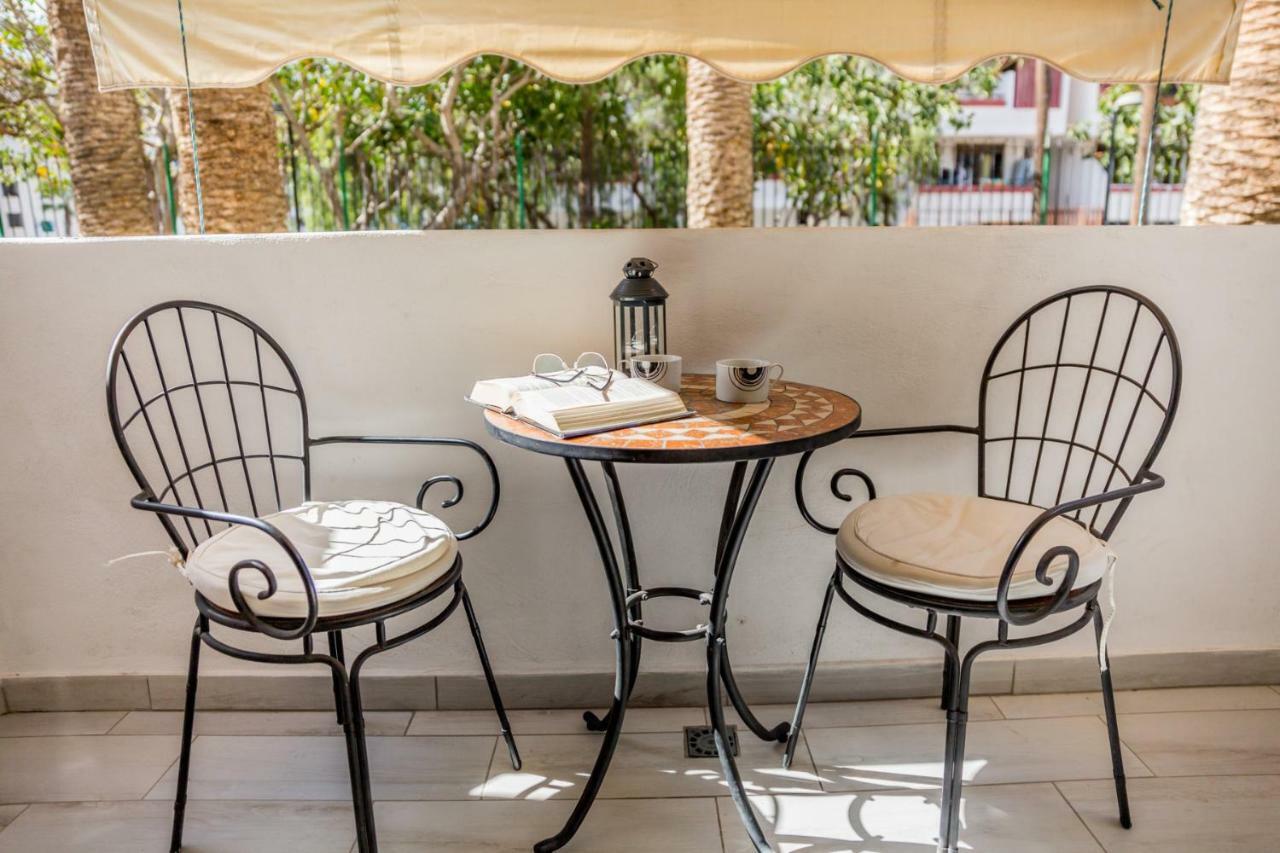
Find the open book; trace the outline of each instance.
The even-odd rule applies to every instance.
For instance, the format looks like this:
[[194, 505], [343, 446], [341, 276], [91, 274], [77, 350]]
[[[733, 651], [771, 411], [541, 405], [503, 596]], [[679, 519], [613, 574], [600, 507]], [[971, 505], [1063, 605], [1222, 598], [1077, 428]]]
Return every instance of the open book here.
[[[569, 369], [549, 374], [549, 378], [532, 374], [520, 376], [477, 381], [467, 397], [469, 401], [505, 414], [513, 414], [514, 397], [518, 393], [553, 389], [565, 386], [573, 377], [578, 376], [570, 385], [587, 387], [589, 383], [598, 386], [604, 384], [605, 374], [604, 368], [592, 368], [588, 371]], [[628, 377], [624, 373], [611, 370], [611, 384]]]
[[484, 406], [511, 415], [562, 438], [567, 438], [686, 417], [693, 414], [676, 393], [643, 379], [629, 378], [615, 371], [614, 379], [603, 392], [583, 383], [559, 384], [534, 376], [478, 381], [467, 399]]

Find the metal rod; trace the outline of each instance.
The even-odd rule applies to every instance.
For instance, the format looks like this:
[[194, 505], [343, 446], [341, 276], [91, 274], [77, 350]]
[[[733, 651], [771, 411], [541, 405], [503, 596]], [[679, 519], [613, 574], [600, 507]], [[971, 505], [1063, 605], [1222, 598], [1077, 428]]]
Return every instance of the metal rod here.
[[189, 68], [188, 44], [182, 0], [176, 0], [179, 20], [179, 27], [184, 70], [186, 101], [190, 140], [192, 145], [192, 157], [194, 186], [197, 203], [199, 234], [206, 234], [205, 216], [198, 148], [198, 138], [192, 91], [192, 86]]
[[[1147, 153], [1144, 163], [1138, 215], [1138, 225], [1146, 225], [1146, 215], [1149, 198], [1152, 163], [1157, 129], [1159, 122], [1159, 100], [1163, 82], [1170, 28], [1175, 0], [1167, 0], [1166, 13], [1153, 108], [1153, 113], [1147, 140]], [[1154, 3], [1159, 8], [1159, 2]]]

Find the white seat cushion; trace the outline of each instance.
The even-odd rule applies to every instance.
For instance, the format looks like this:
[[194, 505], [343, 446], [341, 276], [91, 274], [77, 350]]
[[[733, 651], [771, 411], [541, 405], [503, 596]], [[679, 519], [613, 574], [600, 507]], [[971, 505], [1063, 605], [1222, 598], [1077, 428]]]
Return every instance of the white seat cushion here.
[[[445, 523], [431, 514], [396, 502], [359, 501], [313, 502], [262, 517], [277, 528], [294, 544], [310, 571], [317, 590], [320, 617], [335, 616], [379, 607], [409, 598], [431, 586], [449, 571], [457, 554], [457, 540]], [[219, 606], [235, 612], [228, 581], [232, 568], [242, 560], [257, 559], [272, 568], [279, 588], [270, 598], [259, 600], [255, 595], [268, 587], [263, 575], [252, 569], [242, 570], [237, 578], [247, 601], [257, 615], [304, 618], [308, 609], [304, 586], [292, 561], [268, 535], [247, 526], [232, 526], [201, 543], [187, 558], [182, 572], [201, 594]]]
[[[873, 580], [903, 590], [963, 600], [995, 601], [1000, 575], [1016, 541], [1041, 510], [1036, 507], [993, 499], [932, 493], [919, 493], [885, 497], [864, 503], [848, 515], [837, 535], [837, 550], [845, 562]], [[1059, 516], [1044, 526], [1029, 543], [1015, 568], [1008, 599], [1043, 597], [1053, 593], [1069, 565], [1065, 555], [1051, 563], [1049, 574], [1055, 586], [1040, 584], [1034, 576], [1037, 563], [1049, 548], [1060, 545], [1072, 547], [1081, 559], [1074, 587], [1084, 587], [1102, 578], [1111, 554], [1105, 544], [1075, 522]]]

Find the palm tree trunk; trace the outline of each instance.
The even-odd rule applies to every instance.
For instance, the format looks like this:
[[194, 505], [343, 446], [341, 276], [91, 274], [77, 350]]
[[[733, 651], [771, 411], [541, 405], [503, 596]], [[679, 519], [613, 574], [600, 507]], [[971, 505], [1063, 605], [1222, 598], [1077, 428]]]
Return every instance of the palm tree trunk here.
[[89, 236], [115, 236], [157, 233], [157, 211], [148, 191], [148, 169], [141, 140], [140, 114], [133, 93], [127, 91], [103, 93], [98, 91], [98, 83], [81, 0], [49, 0], [47, 11], [58, 79], [58, 116], [64, 131], [80, 233]]
[[686, 92], [686, 128], [688, 145], [687, 226], [693, 228], [722, 227], [750, 227], [753, 223], [752, 197], [753, 185], [751, 85], [726, 78], [704, 63], [689, 59]]
[[1245, 7], [1229, 86], [1205, 86], [1200, 96], [1181, 220], [1188, 224], [1239, 224], [1280, 222], [1280, 0], [1251, 0]]
[[[288, 212], [277, 132], [270, 93], [264, 83], [254, 87], [238, 89], [199, 89], [192, 92], [206, 229], [207, 233], [254, 233], [284, 231]], [[199, 222], [185, 90], [175, 89], [169, 93], [171, 111], [176, 120], [180, 162], [178, 196], [185, 229], [189, 233], [198, 232]]]
[[[1148, 146], [1151, 141], [1151, 131], [1155, 120], [1158, 103], [1157, 93], [1155, 84], [1143, 84], [1140, 88], [1142, 99], [1140, 107], [1140, 117], [1133, 168], [1130, 214], [1130, 225], [1146, 224], [1139, 221], [1141, 210], [1140, 202], [1144, 181], [1147, 175], [1147, 161], [1151, 154]], [[1154, 168], [1150, 178], [1154, 181]]]

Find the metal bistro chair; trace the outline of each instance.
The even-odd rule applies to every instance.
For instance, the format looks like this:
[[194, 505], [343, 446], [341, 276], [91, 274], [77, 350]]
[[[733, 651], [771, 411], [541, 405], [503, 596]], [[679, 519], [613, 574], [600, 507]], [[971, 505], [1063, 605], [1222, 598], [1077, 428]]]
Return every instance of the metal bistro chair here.
[[[836, 568], [826, 591], [785, 754], [787, 766], [794, 755], [833, 596], [880, 625], [937, 643], [945, 653], [942, 698], [947, 720], [942, 787], [939, 851], [957, 851], [967, 711], [973, 662], [986, 651], [1040, 645], [1071, 635], [1090, 623], [1094, 624], [1120, 820], [1126, 829], [1131, 825], [1103, 618], [1098, 597], [1115, 559], [1107, 544], [1134, 496], [1165, 484], [1150, 468], [1167, 437], [1180, 397], [1181, 361], [1176, 337], [1165, 315], [1142, 295], [1117, 287], [1095, 286], [1069, 290], [1042, 301], [1020, 316], [997, 342], [980, 383], [978, 427], [947, 425], [867, 430], [850, 438], [951, 432], [977, 436], [977, 497], [914, 493], [878, 498], [872, 480], [862, 471], [844, 468], [831, 476], [830, 489], [840, 500], [852, 500], [839, 486], [843, 476], [860, 478], [870, 496], [836, 528], [818, 522], [804, 503], [803, 480], [811, 452], [803, 456], [797, 472], [796, 497], [801, 513], [813, 527], [837, 537]], [[845, 583], [926, 613], [923, 627], [914, 627], [880, 614], [855, 598]], [[979, 642], [961, 656], [960, 635], [963, 618], [997, 619], [996, 639]], [[1079, 612], [1069, 624], [1028, 637], [1010, 637], [1010, 626], [1029, 626], [1057, 613]], [[946, 616], [945, 634], [936, 630], [940, 613]]]
[[[474, 537], [492, 522], [499, 500], [499, 478], [492, 459], [478, 444], [458, 438], [342, 436], [310, 438], [306, 401], [297, 372], [281, 347], [260, 327], [235, 311], [202, 302], [171, 301], [148, 308], [127, 322], [111, 347], [106, 388], [109, 417], [116, 442], [141, 490], [131, 506], [156, 514], [176, 549], [175, 561], [195, 588], [196, 620], [191, 642], [171, 851], [180, 850], [189, 774], [201, 644], [236, 658], [267, 663], [324, 665], [331, 670], [337, 716], [345, 734], [359, 851], [376, 851], [373, 805], [359, 675], [371, 657], [431, 632], [463, 605], [512, 764], [519, 770], [520, 760], [461, 572], [457, 541]], [[463, 498], [463, 482], [453, 475], [436, 475], [423, 482], [414, 507], [377, 501], [311, 502], [311, 449], [330, 444], [435, 445], [468, 449], [478, 454], [492, 482], [492, 500], [478, 525], [455, 535], [444, 522], [420, 509], [433, 485], [450, 483], [454, 491], [441, 506], [452, 507]], [[300, 641], [301, 651], [263, 652], [240, 648], [211, 633], [212, 624], [285, 642]], [[450, 593], [442, 610], [417, 627], [389, 637], [386, 622]], [[372, 624], [375, 640], [348, 664], [344, 661], [343, 630]], [[327, 638], [328, 654], [314, 651], [316, 637]]]

